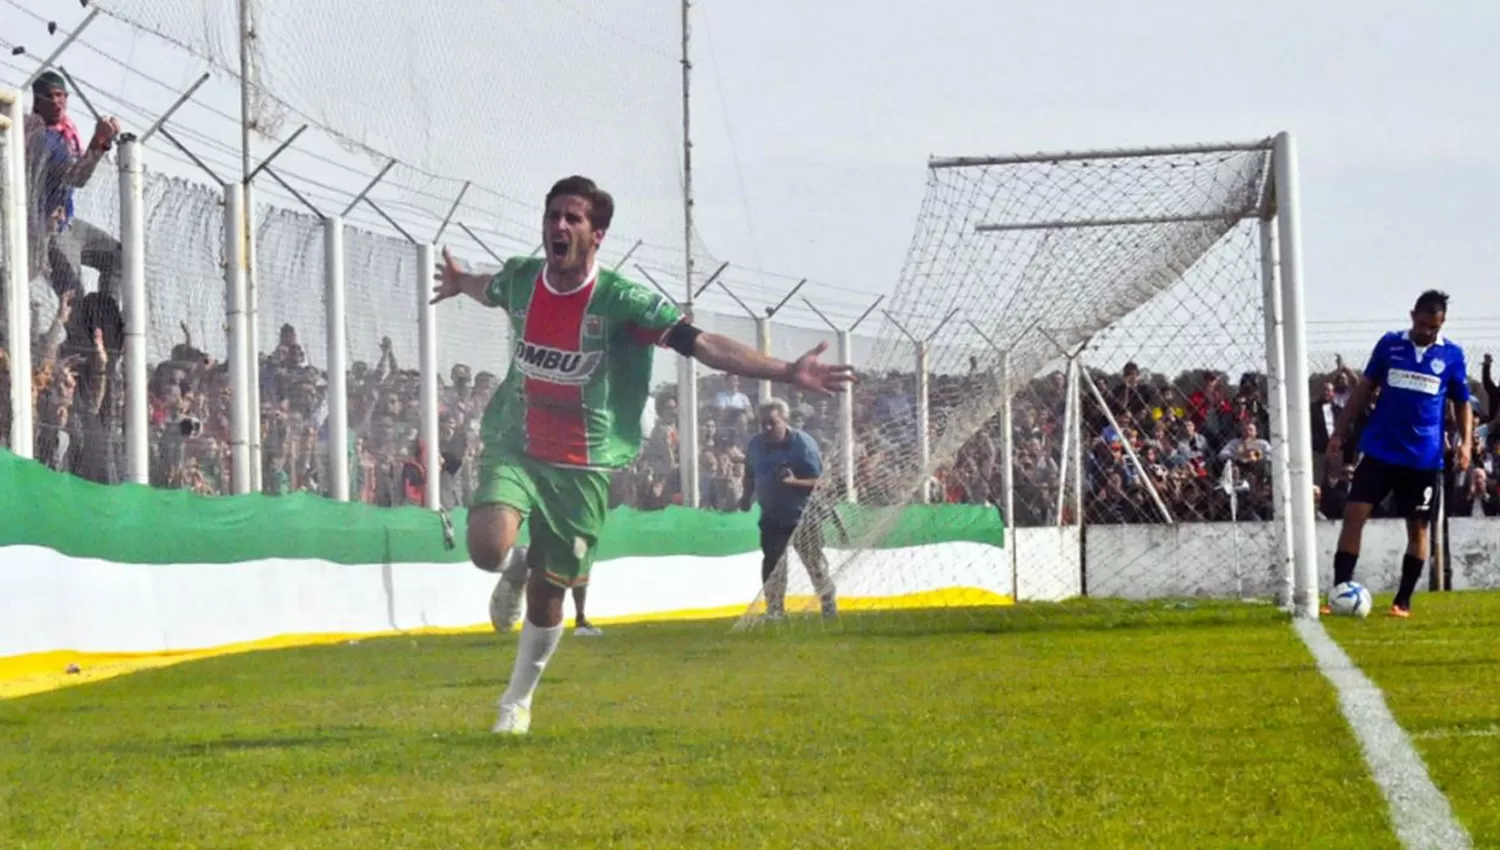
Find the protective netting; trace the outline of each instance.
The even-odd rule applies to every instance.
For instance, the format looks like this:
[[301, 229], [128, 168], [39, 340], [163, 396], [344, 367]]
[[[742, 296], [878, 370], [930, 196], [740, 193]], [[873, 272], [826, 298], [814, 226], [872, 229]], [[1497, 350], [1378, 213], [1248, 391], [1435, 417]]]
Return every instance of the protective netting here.
[[[418, 171], [466, 179], [490, 188], [528, 185], [539, 175], [587, 174], [632, 201], [632, 232], [667, 243], [680, 235], [680, 4], [663, 0], [642, 0], [605, 4], [462, 4], [384, 0], [355, 4], [318, 0], [297, 4], [249, 2], [251, 121], [258, 136], [279, 141], [303, 121], [325, 129], [344, 145], [396, 159]], [[240, 70], [240, 0], [110, 0], [96, 4], [109, 16], [174, 43], [229, 74]], [[588, 116], [587, 126], [557, 131], [579, 116]], [[426, 190], [422, 182], [402, 181], [414, 196]]]
[[[1187, 520], [1242, 519], [1264, 491], [1254, 462], [1230, 462], [1253, 493], [1239, 495], [1233, 516], [1222, 516], [1225, 499], [1212, 496], [1239, 421], [1232, 388], [1212, 423], [1215, 444], [1201, 448], [1202, 463], [1177, 447], [1200, 410], [1190, 407], [1208, 372], [1229, 376], [1231, 386], [1266, 369], [1260, 253], [1255, 221], [1269, 177], [1269, 144], [1218, 151], [934, 164], [909, 255], [859, 392], [874, 403], [858, 405], [854, 437], [856, 509], [842, 503], [847, 495], [825, 480], [794, 543], [828, 540], [836, 513], [848, 543], [829, 542], [833, 580], [844, 608], [990, 605], [1010, 598], [1057, 599], [1080, 595], [1231, 595], [1256, 591], [1233, 581], [1188, 581], [1176, 576]], [[1154, 522], [1146, 482], [1186, 480], [1194, 485], [1168, 496], [1183, 517], [1162, 535], [1108, 541], [1111, 524]], [[1012, 500], [1004, 550], [975, 544], [974, 513], [926, 503], [994, 504], [996, 525]], [[784, 566], [788, 611], [818, 604], [801, 557], [793, 555]], [[1173, 382], [1182, 399], [1123, 388], [1126, 363], [1161, 387]], [[1269, 576], [1271, 564], [1262, 547], [1245, 546], [1241, 573]], [[1078, 368], [1099, 382], [1106, 406], [1069, 377]], [[1113, 455], [1114, 444], [1129, 440], [1141, 464]], [[1086, 552], [1078, 524], [1080, 496], [1089, 544]], [[749, 623], [761, 612], [760, 599], [746, 614]], [[1122, 494], [1107, 489], [1119, 478]]]

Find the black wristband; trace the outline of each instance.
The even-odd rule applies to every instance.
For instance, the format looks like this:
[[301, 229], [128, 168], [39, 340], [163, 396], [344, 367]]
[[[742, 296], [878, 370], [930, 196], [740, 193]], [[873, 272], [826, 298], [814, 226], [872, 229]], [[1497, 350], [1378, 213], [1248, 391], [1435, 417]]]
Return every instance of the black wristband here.
[[694, 357], [696, 339], [704, 332], [685, 321], [681, 321], [667, 331], [663, 340], [666, 346], [676, 351], [686, 357]]

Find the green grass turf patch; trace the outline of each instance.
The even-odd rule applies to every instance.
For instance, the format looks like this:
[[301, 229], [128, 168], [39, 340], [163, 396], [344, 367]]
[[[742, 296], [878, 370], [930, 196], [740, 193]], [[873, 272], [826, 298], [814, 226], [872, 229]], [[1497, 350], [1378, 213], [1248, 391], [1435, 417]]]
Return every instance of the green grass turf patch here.
[[1412, 737], [1437, 787], [1448, 797], [1461, 822], [1468, 828], [1477, 847], [1500, 848], [1500, 592], [1419, 593], [1414, 597], [1412, 620], [1386, 618], [1390, 597], [1378, 597], [1373, 614], [1366, 621], [1325, 617], [1329, 632], [1384, 693], [1395, 718]]
[[829, 629], [814, 625], [730, 635], [727, 621], [617, 627], [598, 640], [567, 635], [537, 695], [531, 737], [499, 740], [486, 731], [511, 662], [514, 639], [489, 636], [398, 638], [219, 658], [0, 704], [0, 846], [7, 848], [187, 847], [239, 848], [666, 847], [1030, 848], [1395, 847], [1379, 797], [1327, 685], [1282, 615], [1266, 606], [1037, 605], [943, 616], [858, 616]]

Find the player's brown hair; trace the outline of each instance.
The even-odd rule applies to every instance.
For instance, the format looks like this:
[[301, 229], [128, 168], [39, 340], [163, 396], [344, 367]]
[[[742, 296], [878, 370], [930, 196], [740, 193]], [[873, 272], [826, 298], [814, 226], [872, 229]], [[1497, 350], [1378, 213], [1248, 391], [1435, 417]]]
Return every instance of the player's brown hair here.
[[554, 198], [562, 196], [574, 196], [584, 199], [590, 206], [589, 216], [591, 224], [595, 230], [607, 230], [611, 223], [614, 210], [614, 202], [612, 196], [590, 179], [579, 175], [573, 175], [557, 181], [552, 187], [546, 197], [546, 203], [549, 207]]

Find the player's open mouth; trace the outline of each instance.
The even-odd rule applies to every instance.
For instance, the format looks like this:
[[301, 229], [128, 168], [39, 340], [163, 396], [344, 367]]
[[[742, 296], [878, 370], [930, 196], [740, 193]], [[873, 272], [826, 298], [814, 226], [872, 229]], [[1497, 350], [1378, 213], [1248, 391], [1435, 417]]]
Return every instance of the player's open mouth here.
[[553, 240], [550, 244], [550, 251], [553, 257], [560, 259], [566, 257], [568, 250], [568, 241], [559, 239]]

